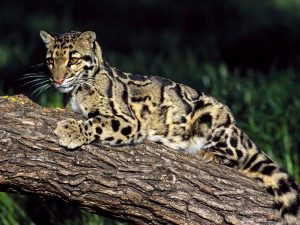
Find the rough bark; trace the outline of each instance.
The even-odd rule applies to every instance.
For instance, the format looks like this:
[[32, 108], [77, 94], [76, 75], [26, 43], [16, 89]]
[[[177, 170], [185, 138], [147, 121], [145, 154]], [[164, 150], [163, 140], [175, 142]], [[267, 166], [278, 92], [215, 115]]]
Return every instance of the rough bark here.
[[113, 147], [103, 146], [99, 144], [87, 145], [77, 150], [69, 151], [62, 147], [58, 146], [56, 136], [52, 133], [57, 121], [67, 118], [77, 116], [66, 110], [44, 108], [37, 105], [23, 95], [8, 97], [0, 97], [0, 191], [27, 194], [33, 194], [46, 197], [56, 197], [94, 213], [103, 214], [138, 224], [201, 224], [205, 225], [218, 224], [239, 224], [244, 225], [265, 224], [272, 225], [278, 222], [276, 211], [272, 209], [273, 199], [257, 183], [244, 177], [236, 171], [221, 165], [205, 164], [193, 157], [167, 148], [161, 145], [148, 142], [133, 146]]

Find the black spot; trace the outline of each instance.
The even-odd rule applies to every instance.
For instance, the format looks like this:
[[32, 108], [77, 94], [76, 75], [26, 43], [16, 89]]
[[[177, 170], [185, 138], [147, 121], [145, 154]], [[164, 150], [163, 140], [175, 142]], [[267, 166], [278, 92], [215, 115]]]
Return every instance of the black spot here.
[[100, 114], [99, 110], [95, 110], [95, 111], [88, 113], [88, 118], [92, 118], [100, 115]]
[[261, 162], [257, 162], [255, 165], [251, 166], [250, 171], [255, 172], [259, 170], [261, 166], [266, 162], [263, 161], [259, 161]]
[[139, 98], [135, 97], [132, 97], [131, 100], [133, 102], [140, 102], [148, 100], [147, 99], [151, 100], [151, 97], [150, 96], [146, 96], [144, 97], [137, 97]]
[[82, 87], [80, 86], [79, 86], [76, 91], [76, 94], [78, 94], [78, 92], [82, 91]]
[[227, 148], [226, 151], [227, 154], [232, 156], [233, 154], [232, 150]]
[[267, 187], [266, 189], [268, 193], [274, 196], [275, 194], [274, 189], [271, 187]]
[[141, 125], [140, 121], [138, 119], [137, 130], [138, 131], [140, 131]]
[[190, 104], [189, 106], [189, 102], [186, 101], [182, 93], [183, 93], [183, 92], [180, 85], [178, 84], [176, 84], [175, 87], [172, 88], [176, 93], [179, 97], [179, 98], [183, 105], [185, 110], [185, 113], [188, 114], [192, 111], [192, 108]]
[[112, 137], [109, 137], [105, 138], [105, 141], [113, 141], [115, 139]]
[[112, 97], [112, 93], [113, 83], [109, 78], [109, 84], [107, 90], [107, 97], [110, 98]]
[[180, 120], [180, 123], [186, 123], [187, 121], [187, 119], [186, 118], [182, 116]]
[[219, 142], [221, 138], [221, 136], [217, 135], [219, 136], [214, 136], [212, 140], [214, 142]]
[[69, 58], [72, 58], [72, 55], [76, 53], [78, 53], [78, 51], [72, 50], [74, 51], [69, 51]]
[[212, 123], [212, 116], [208, 113], [204, 113], [206, 114], [201, 115], [200, 119], [199, 117], [199, 122], [202, 123], [204, 123], [208, 125], [208, 127], [211, 127]]
[[283, 204], [282, 202], [277, 202], [273, 203], [273, 208], [277, 210], [280, 210], [282, 208]]
[[128, 94], [127, 90], [124, 90], [122, 94], [122, 98], [124, 102], [128, 102]]
[[207, 137], [207, 141], [210, 141], [212, 139], [212, 135], [208, 135]]
[[164, 91], [165, 87], [162, 85], [160, 88], [160, 103], [164, 102]]
[[232, 123], [231, 119], [229, 114], [227, 114], [227, 117], [225, 122], [218, 127], [222, 127], [222, 126], [226, 128], [230, 126]]
[[145, 117], [145, 114], [150, 113], [149, 108], [147, 105], [143, 105], [142, 110], [141, 108], [141, 113], [142, 117]]
[[[291, 188], [296, 189], [294, 190], [298, 190], [299, 193], [300, 191], [300, 186], [297, 185], [293, 178], [289, 176], [288, 181], [289, 184]], [[300, 196], [299, 197], [300, 199]]]
[[85, 70], [91, 70], [95, 67], [93, 66], [86, 66], [86, 65], [82, 68]]
[[88, 55], [85, 55], [81, 57], [83, 60], [92, 62], [92, 58]]
[[96, 132], [101, 135], [103, 131], [102, 130], [100, 127], [96, 127]]
[[108, 75], [111, 77], [113, 77], [113, 73], [111, 68], [109, 64], [107, 63], [109, 62], [105, 62], [105, 68], [104, 68], [106, 72], [107, 70]]
[[216, 145], [216, 147], [222, 148], [226, 148], [227, 146], [227, 144], [223, 142], [218, 142]]
[[87, 123], [84, 127], [85, 130], [89, 130], [88, 129]]
[[118, 76], [124, 79], [127, 79], [127, 76], [119, 70], [117, 69], [115, 70]]
[[251, 157], [243, 168], [244, 169], [248, 169], [251, 165], [257, 158], [260, 153], [255, 153], [255, 154], [251, 156]]
[[120, 140], [119, 138], [116, 142], [116, 144], [121, 144], [122, 142], [121, 138]]
[[204, 107], [204, 105], [205, 105], [203, 100], [200, 100], [196, 102], [194, 110], [196, 111], [197, 110]]
[[[216, 147], [212, 147], [211, 149], [213, 152], [217, 152], [223, 155], [225, 154], [224, 150], [221, 149]], [[225, 156], [224, 157], [225, 159]]]
[[69, 128], [68, 125], [65, 125], [64, 128], [67, 129]]
[[235, 137], [231, 137], [230, 142], [231, 146], [235, 148], [237, 147], [237, 138]]
[[100, 140], [100, 136], [96, 134], [95, 133], [94, 137], [96, 141], [99, 141]]
[[253, 147], [252, 142], [250, 139], [247, 139], [248, 148], [252, 149], [251, 148]]
[[268, 175], [269, 176], [273, 174], [274, 170], [276, 170], [277, 167], [273, 165], [268, 165], [264, 167], [261, 171], [262, 174], [264, 175]]
[[194, 113], [195, 112], [200, 109], [204, 109], [203, 108], [213, 105], [210, 103], [206, 103], [202, 100], [198, 100], [195, 105], [194, 109]]
[[111, 101], [109, 103], [111, 107], [113, 114], [116, 115], [117, 113], [116, 109], [114, 107], [114, 103], [115, 102]]
[[147, 105], [143, 105], [143, 106], [142, 110], [145, 111], [149, 111], [149, 107]]
[[230, 167], [234, 167], [234, 166], [238, 165], [238, 164], [237, 160], [234, 160], [230, 159], [229, 158], [228, 163], [225, 164]]
[[146, 78], [148, 77], [137, 74], [132, 74], [131, 79], [137, 81], [145, 81], [148, 79]]
[[290, 192], [290, 190], [289, 186], [286, 181], [285, 179], [281, 178], [278, 182], [277, 194], [280, 195], [286, 194], [286, 193]]
[[241, 137], [241, 142], [242, 146], [246, 149], [248, 148], [247, 144], [247, 140], [245, 140], [245, 135], [243, 134], [239, 137]]
[[121, 133], [125, 136], [130, 134], [132, 130], [133, 129], [129, 126], [128, 126], [124, 128], [122, 128]]
[[283, 217], [287, 214], [291, 214], [295, 216], [297, 215], [300, 203], [300, 199], [299, 197], [297, 198], [292, 202], [290, 204], [288, 207], [284, 207], [281, 212], [281, 216]]
[[236, 151], [238, 158], [244, 157], [243, 156], [243, 152], [241, 150], [237, 149]]
[[118, 131], [120, 126], [120, 122], [117, 120], [113, 120], [111, 121], [112, 125], [112, 128], [114, 132], [117, 132]]
[[92, 126], [93, 122], [92, 124], [92, 121], [89, 121], [89, 125]]

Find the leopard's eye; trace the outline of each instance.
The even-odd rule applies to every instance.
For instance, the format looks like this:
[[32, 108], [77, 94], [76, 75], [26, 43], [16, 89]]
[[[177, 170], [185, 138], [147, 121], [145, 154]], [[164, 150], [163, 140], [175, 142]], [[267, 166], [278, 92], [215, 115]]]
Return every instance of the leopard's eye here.
[[46, 60], [47, 64], [53, 65], [54, 63], [54, 62], [53, 58], [47, 58]]
[[80, 58], [77, 58], [74, 57], [70, 58], [68, 63], [71, 65], [76, 64], [79, 62]]

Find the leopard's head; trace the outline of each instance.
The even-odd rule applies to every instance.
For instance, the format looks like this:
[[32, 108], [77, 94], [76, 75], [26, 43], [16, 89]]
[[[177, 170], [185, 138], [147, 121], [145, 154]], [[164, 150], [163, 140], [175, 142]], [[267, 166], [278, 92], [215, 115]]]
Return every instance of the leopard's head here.
[[54, 86], [61, 92], [68, 92], [73, 90], [74, 86], [87, 82], [99, 69], [100, 65], [102, 62], [102, 55], [100, 47], [96, 41], [96, 35], [93, 31], [79, 32], [72, 31], [62, 34], [53, 34], [42, 30], [40, 31], [40, 35], [47, 47], [46, 62], [50, 71], [50, 79]]

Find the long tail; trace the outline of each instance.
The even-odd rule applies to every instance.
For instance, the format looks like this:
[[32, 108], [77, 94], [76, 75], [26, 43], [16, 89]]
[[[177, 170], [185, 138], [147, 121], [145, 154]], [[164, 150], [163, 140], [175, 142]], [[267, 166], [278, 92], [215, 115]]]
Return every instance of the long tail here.
[[259, 179], [263, 184], [269, 193], [273, 195], [276, 204], [276, 208], [280, 209], [281, 222], [285, 225], [300, 225], [300, 189], [299, 187], [291, 176], [277, 165], [263, 153], [254, 145], [253, 145], [252, 149], [248, 149], [247, 160], [244, 161], [244, 164], [240, 169], [245, 175], [252, 178]]
[[233, 124], [226, 127], [216, 128], [209, 138], [206, 147], [205, 145], [206, 152], [202, 156], [206, 157], [205, 154], [209, 157], [213, 154], [214, 161], [235, 168], [239, 170], [248, 177], [261, 181], [268, 192], [274, 196], [275, 204], [275, 208], [280, 209], [281, 223], [284, 225], [300, 225], [300, 188], [289, 174], [281, 168], [275, 163], [256, 146], [246, 134]]
[[204, 145], [199, 152], [205, 161], [215, 160], [213, 161], [238, 169], [248, 177], [260, 180], [269, 193], [273, 195], [276, 204], [276, 208], [280, 209], [281, 221], [283, 225], [300, 225], [300, 189], [292, 177], [277, 165], [257, 147], [249, 137], [240, 129], [236, 125], [232, 115], [227, 107], [213, 98], [203, 95], [201, 98], [201, 107], [198, 107], [192, 118], [193, 126], [192, 128], [194, 133], [202, 137], [204, 141]]

